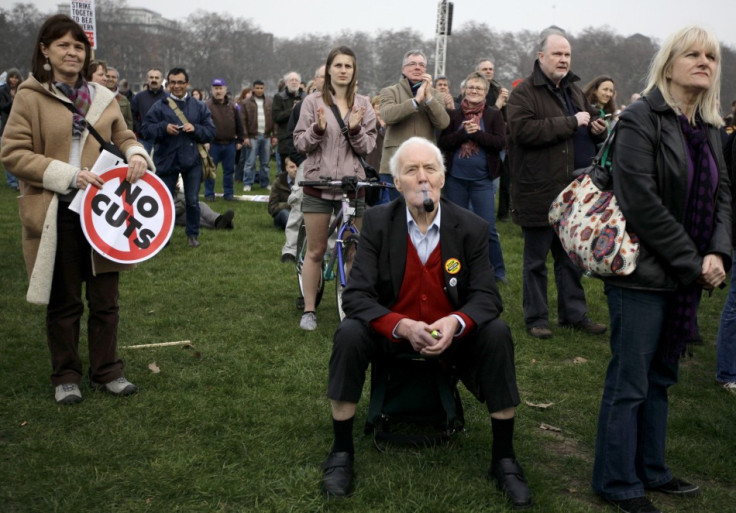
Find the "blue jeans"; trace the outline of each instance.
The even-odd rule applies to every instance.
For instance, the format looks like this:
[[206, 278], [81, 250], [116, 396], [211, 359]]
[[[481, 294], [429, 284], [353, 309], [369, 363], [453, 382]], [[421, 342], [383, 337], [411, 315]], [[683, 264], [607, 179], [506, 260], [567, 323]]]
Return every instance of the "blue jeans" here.
[[[210, 153], [216, 167], [222, 162], [223, 178], [223, 198], [233, 198], [234, 167], [235, 163], [236, 146], [235, 142], [224, 144], [214, 142], [210, 144]], [[214, 197], [215, 193], [214, 189], [215, 183], [215, 179], [206, 179], [204, 185], [205, 185], [204, 192], [205, 197]]]
[[159, 176], [166, 185], [173, 197], [176, 198], [176, 184], [179, 172], [181, 174], [184, 185], [185, 202], [186, 224], [185, 232], [187, 236], [192, 236], [197, 237], [199, 233], [200, 219], [199, 193], [202, 175], [202, 167], [198, 165], [190, 169]]
[[673, 477], [665, 463], [665, 448], [668, 408], [668, 388], [678, 381], [678, 364], [665, 362], [657, 350], [669, 297], [668, 293], [627, 289], [605, 284], [605, 290], [609, 306], [611, 335], [610, 341], [612, 356], [607, 371], [599, 416], [592, 484], [594, 490], [605, 499], [618, 500], [643, 497], [645, 488], [654, 488], [667, 482]]
[[273, 217], [274, 221], [274, 226], [283, 230], [286, 228], [290, 212], [290, 209], [282, 209]]
[[[386, 204], [392, 201], [400, 196], [399, 192], [392, 188], [384, 188], [380, 190], [379, 200], [374, 204], [377, 205]], [[379, 174], [380, 181], [390, 184], [394, 184], [393, 176], [390, 174]]]
[[235, 180], [242, 182], [243, 180], [245, 165], [247, 159], [250, 152], [250, 148], [245, 145], [243, 145], [240, 152], [238, 161], [236, 162], [235, 171]]
[[445, 192], [447, 199], [464, 208], [468, 209], [472, 207], [472, 211], [489, 223], [489, 255], [496, 279], [506, 278], [506, 271], [499, 236], [495, 224], [495, 195], [497, 182], [488, 178], [477, 180], [468, 180], [458, 179], [448, 174], [445, 185]]
[[14, 189], [18, 189], [19, 186], [17, 178], [11, 173], [7, 170], [5, 170], [6, 182], [9, 187]]
[[[731, 284], [727, 299], [722, 312], [717, 341], [717, 369], [716, 380], [722, 383], [731, 382], [736, 382], [736, 270], [731, 270]], [[733, 256], [736, 258], [736, 251]]]
[[250, 138], [251, 146], [246, 163], [245, 168], [243, 182], [244, 185], [253, 185], [255, 177], [255, 166], [256, 158], [260, 160], [259, 184], [263, 189], [269, 185], [270, 159], [271, 146], [269, 138], [260, 133], [257, 137]]

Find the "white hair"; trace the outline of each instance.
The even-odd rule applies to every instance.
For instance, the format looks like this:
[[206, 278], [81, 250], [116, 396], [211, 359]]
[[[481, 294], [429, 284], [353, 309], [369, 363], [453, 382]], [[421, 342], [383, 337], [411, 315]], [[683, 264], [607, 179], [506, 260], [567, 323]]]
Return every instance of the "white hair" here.
[[399, 178], [400, 170], [400, 163], [404, 153], [414, 146], [423, 146], [433, 150], [437, 161], [438, 162], [443, 175], [445, 174], [445, 166], [442, 154], [438, 147], [430, 141], [422, 137], [417, 136], [413, 136], [402, 143], [391, 158], [389, 162], [390, 171], [394, 179]]

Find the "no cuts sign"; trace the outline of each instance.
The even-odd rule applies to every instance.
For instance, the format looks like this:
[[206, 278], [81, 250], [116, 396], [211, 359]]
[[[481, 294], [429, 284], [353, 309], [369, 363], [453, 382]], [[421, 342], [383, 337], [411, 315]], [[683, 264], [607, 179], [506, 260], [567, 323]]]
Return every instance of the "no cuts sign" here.
[[173, 200], [166, 186], [156, 175], [147, 171], [143, 177], [133, 184], [125, 180], [127, 173], [127, 165], [107, 170], [99, 175], [105, 184], [100, 188], [89, 186], [82, 199], [81, 224], [86, 237], [95, 250], [110, 260], [121, 263], [137, 263], [151, 258], [163, 248], [168, 241], [173, 231], [175, 216]]

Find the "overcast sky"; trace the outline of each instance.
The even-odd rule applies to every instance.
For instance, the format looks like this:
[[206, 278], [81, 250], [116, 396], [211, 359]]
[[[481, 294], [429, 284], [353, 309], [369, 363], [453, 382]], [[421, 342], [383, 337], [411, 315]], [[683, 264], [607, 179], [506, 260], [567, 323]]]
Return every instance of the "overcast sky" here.
[[[639, 33], [661, 40], [676, 29], [688, 24], [698, 24], [713, 30], [724, 43], [736, 49], [736, 19], [733, 0], [507, 0], [503, 2], [491, 0], [454, 0], [453, 28], [458, 28], [468, 21], [485, 23], [495, 30], [516, 32], [525, 29], [539, 31], [553, 23], [576, 35], [586, 27], [608, 25], [617, 33], [626, 36]], [[201, 0], [128, 0], [128, 6], [141, 6], [159, 12], [166, 18], [181, 20], [206, 5], [212, 6], [209, 10], [250, 19], [263, 30], [279, 37], [290, 37], [305, 33], [319, 33], [330, 34], [345, 29], [353, 31], [362, 30], [371, 33], [381, 29], [399, 29], [410, 26], [429, 39], [435, 32], [438, 1], [426, 0], [223, 0], [211, 3]], [[54, 11], [59, 0], [34, 0], [41, 11]], [[17, 0], [0, 0], [0, 5], [9, 6]]]

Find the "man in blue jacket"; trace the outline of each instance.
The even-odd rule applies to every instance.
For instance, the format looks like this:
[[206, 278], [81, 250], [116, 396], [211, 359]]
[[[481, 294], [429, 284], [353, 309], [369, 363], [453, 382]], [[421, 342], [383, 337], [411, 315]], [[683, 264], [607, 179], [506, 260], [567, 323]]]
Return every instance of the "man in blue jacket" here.
[[144, 118], [141, 126], [142, 138], [154, 141], [154, 162], [157, 169], [156, 173], [165, 182], [174, 198], [177, 178], [180, 173], [183, 178], [186, 208], [186, 233], [189, 246], [194, 248], [200, 245], [198, 240], [200, 217], [200, 210], [198, 202], [199, 190], [202, 178], [202, 165], [198, 145], [213, 141], [216, 131], [209, 109], [201, 102], [194, 100], [187, 92], [189, 85], [189, 76], [184, 68], [172, 68], [167, 75], [169, 94], [153, 105]]

